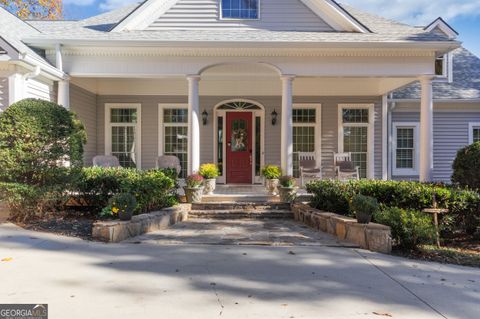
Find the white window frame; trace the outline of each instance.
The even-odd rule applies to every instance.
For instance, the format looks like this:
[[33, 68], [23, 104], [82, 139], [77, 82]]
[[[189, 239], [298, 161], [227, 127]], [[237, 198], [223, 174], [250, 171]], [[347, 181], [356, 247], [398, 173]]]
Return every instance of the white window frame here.
[[[188, 108], [188, 104], [184, 103], [159, 103], [158, 106], [158, 156], [164, 156], [164, 128], [165, 124], [163, 115], [165, 109], [185, 109], [189, 112]], [[182, 171], [189, 171], [190, 164], [190, 154], [191, 146], [190, 136], [191, 124], [189, 119], [186, 123], [168, 123], [168, 126], [187, 127], [187, 167], [182, 167]]]
[[315, 152], [317, 168], [322, 166], [322, 148], [321, 150], [322, 141], [321, 120], [322, 104], [317, 103], [305, 104], [306, 103], [298, 104], [296, 103], [292, 105], [292, 109], [316, 109], [316, 119], [315, 123], [293, 123], [293, 127], [315, 127]]
[[257, 0], [258, 2], [257, 14], [257, 18], [235, 18], [223, 17], [223, 7], [222, 9], [223, 4], [223, 0], [218, 0], [219, 14], [219, 20], [230, 21], [256, 21], [260, 20], [261, 16], [261, 0]]
[[473, 143], [473, 130], [476, 128], [480, 129], [480, 122], [470, 122], [469, 124], [468, 141], [469, 145]]
[[[418, 176], [419, 172], [420, 144], [420, 129], [419, 122], [392, 122], [392, 159], [393, 169], [392, 173], [396, 176]], [[414, 159], [413, 163], [414, 167], [410, 169], [411, 168], [397, 168], [396, 164], [397, 154], [397, 130], [400, 128], [407, 128], [414, 129]]]
[[[141, 147], [141, 131], [142, 133], [141, 125], [142, 121], [141, 112], [141, 104], [137, 103], [105, 103], [105, 117], [104, 121], [105, 123], [105, 155], [111, 155], [112, 151], [112, 127], [115, 126], [135, 127], [135, 136], [136, 162], [137, 169], [141, 169], [142, 165], [141, 160], [141, 156], [142, 152]], [[137, 115], [137, 123], [110, 123], [112, 109], [136, 109]]]
[[[447, 80], [450, 84], [453, 80], [453, 55], [449, 53], [447, 53], [443, 55], [443, 64], [442, 69], [443, 73], [440, 75], [435, 75], [437, 81], [441, 82]], [[435, 63], [438, 58], [441, 58], [439, 57], [435, 59]]]
[[[344, 127], [368, 127], [367, 158], [367, 179], [374, 179], [374, 168], [375, 170], [374, 154], [375, 148], [374, 143], [375, 139], [374, 133], [375, 115], [375, 111], [374, 104], [338, 104], [338, 152], [343, 154], [344, 150]], [[369, 123], [343, 123], [343, 109], [368, 109], [369, 113]]]

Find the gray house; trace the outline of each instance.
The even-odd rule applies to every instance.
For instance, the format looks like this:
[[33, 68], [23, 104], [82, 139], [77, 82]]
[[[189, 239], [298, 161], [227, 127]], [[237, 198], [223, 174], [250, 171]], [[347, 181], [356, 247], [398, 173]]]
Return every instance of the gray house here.
[[425, 28], [406, 25], [327, 0], [255, 0], [240, 2], [221, 0], [150, 0], [79, 21], [21, 21], [0, 8], [0, 109], [26, 97], [53, 100], [77, 113], [86, 126], [88, 135], [85, 162], [91, 165], [93, 156], [105, 154], [118, 156], [122, 165], [143, 169], [154, 168], [157, 157], [165, 154], [179, 156], [185, 174], [197, 171], [201, 163], [216, 163], [222, 168], [218, 183], [237, 184], [261, 183], [260, 168], [266, 164], [279, 164], [286, 175], [298, 175], [298, 152], [312, 152], [326, 179], [334, 176], [334, 157], [336, 153], [350, 152], [363, 178], [388, 179], [448, 180], [451, 173], [450, 166], [457, 149], [477, 138], [480, 113], [478, 59], [462, 49], [455, 31], [440, 18]]

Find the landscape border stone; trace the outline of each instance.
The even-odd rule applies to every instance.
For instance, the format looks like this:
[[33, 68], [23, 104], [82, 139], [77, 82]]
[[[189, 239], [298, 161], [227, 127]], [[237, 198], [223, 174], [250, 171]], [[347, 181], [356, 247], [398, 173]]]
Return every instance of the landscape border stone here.
[[307, 225], [308, 226], [320, 231], [326, 232], [337, 237], [338, 239], [347, 241], [355, 244], [359, 246], [363, 249], [389, 254], [392, 250], [392, 245], [391, 230], [389, 226], [374, 223], [364, 224], [359, 224], [355, 219], [348, 217], [315, 209], [304, 203], [293, 203], [292, 208], [294, 219]]
[[111, 243], [117, 243], [130, 238], [154, 231], [165, 229], [177, 223], [182, 222], [187, 220], [191, 205], [189, 204], [181, 204], [176, 206], [149, 213], [133, 216], [130, 221], [121, 221], [117, 220], [113, 221], [99, 221], [94, 223], [92, 233], [92, 237], [96, 240]]

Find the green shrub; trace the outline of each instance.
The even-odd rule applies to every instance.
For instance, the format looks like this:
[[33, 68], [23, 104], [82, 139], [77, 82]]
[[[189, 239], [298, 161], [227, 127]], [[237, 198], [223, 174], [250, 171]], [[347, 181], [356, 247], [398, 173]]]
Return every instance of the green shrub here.
[[19, 221], [26, 221], [36, 216], [40, 216], [45, 212], [55, 210], [62, 206], [66, 199], [64, 193], [60, 190], [53, 188], [38, 187], [25, 184], [0, 182], [0, 201], [2, 201], [6, 204], [10, 211], [10, 218]]
[[356, 213], [362, 213], [371, 215], [375, 214], [378, 210], [379, 209], [379, 205], [377, 199], [373, 197], [366, 196], [359, 194], [354, 196], [353, 197], [350, 206], [352, 211]]
[[99, 210], [107, 206], [109, 199], [116, 194], [125, 193], [129, 193], [135, 196], [137, 203], [136, 213], [142, 213], [171, 206], [176, 203], [174, 193], [176, 180], [171, 175], [175, 175], [169, 171], [155, 170], [144, 171], [128, 168], [112, 168], [90, 167], [83, 169], [79, 178], [76, 183], [76, 190], [87, 202], [91, 206]]
[[214, 179], [219, 176], [219, 170], [217, 165], [215, 164], [209, 163], [207, 164], [203, 164], [200, 166], [199, 173], [203, 178], [208, 179]]
[[459, 150], [453, 164], [453, 169], [452, 182], [461, 186], [465, 187], [469, 187], [473, 189], [480, 189], [480, 142], [476, 142]]
[[398, 207], [403, 209], [420, 211], [433, 206], [433, 198], [435, 198], [439, 207], [450, 209], [450, 214], [455, 222], [449, 225], [451, 231], [460, 230], [472, 233], [480, 224], [480, 196], [477, 192], [441, 185], [427, 184], [416, 182], [392, 181], [363, 180], [343, 182], [335, 180], [322, 180], [310, 182], [307, 186], [307, 190], [314, 195], [311, 204], [314, 207], [319, 209], [333, 212], [338, 214], [353, 215], [349, 205], [354, 195], [359, 194], [376, 198], [379, 203], [391, 207]]
[[281, 168], [275, 165], [267, 165], [261, 169], [261, 175], [263, 176], [267, 179], [278, 179], [282, 174]]
[[86, 134], [83, 126], [72, 112], [54, 103], [41, 100], [25, 99], [12, 105], [0, 114], [0, 173], [0, 181], [42, 186], [46, 186], [59, 184], [66, 185], [70, 180], [70, 175], [78, 170], [66, 168], [64, 162], [69, 160], [71, 168], [76, 168], [82, 165], [83, 145], [86, 141]]
[[384, 207], [373, 216], [376, 222], [392, 227], [391, 228], [393, 241], [396, 246], [406, 249], [416, 249], [420, 243], [430, 243], [434, 237], [434, 229], [431, 216], [425, 214], [414, 210], [407, 210], [394, 207]]

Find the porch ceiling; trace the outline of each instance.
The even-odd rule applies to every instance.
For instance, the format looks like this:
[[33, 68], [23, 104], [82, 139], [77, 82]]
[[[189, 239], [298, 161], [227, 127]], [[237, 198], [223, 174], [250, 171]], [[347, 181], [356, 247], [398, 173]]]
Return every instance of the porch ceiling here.
[[[390, 92], [412, 82], [415, 78], [345, 77], [325, 77], [321, 78], [307, 77], [296, 77], [293, 86], [293, 96], [379, 96]], [[205, 72], [200, 83], [200, 95], [207, 96], [281, 96], [281, 82], [279, 76], [271, 70], [256, 70], [259, 72], [246, 68], [234, 75], [226, 73], [227, 68], [221, 68], [214, 71]], [[183, 96], [187, 95], [187, 80], [179, 77], [150, 79], [144, 78], [89, 78], [73, 77], [72, 83], [94, 93], [101, 95], [160, 95]]]

